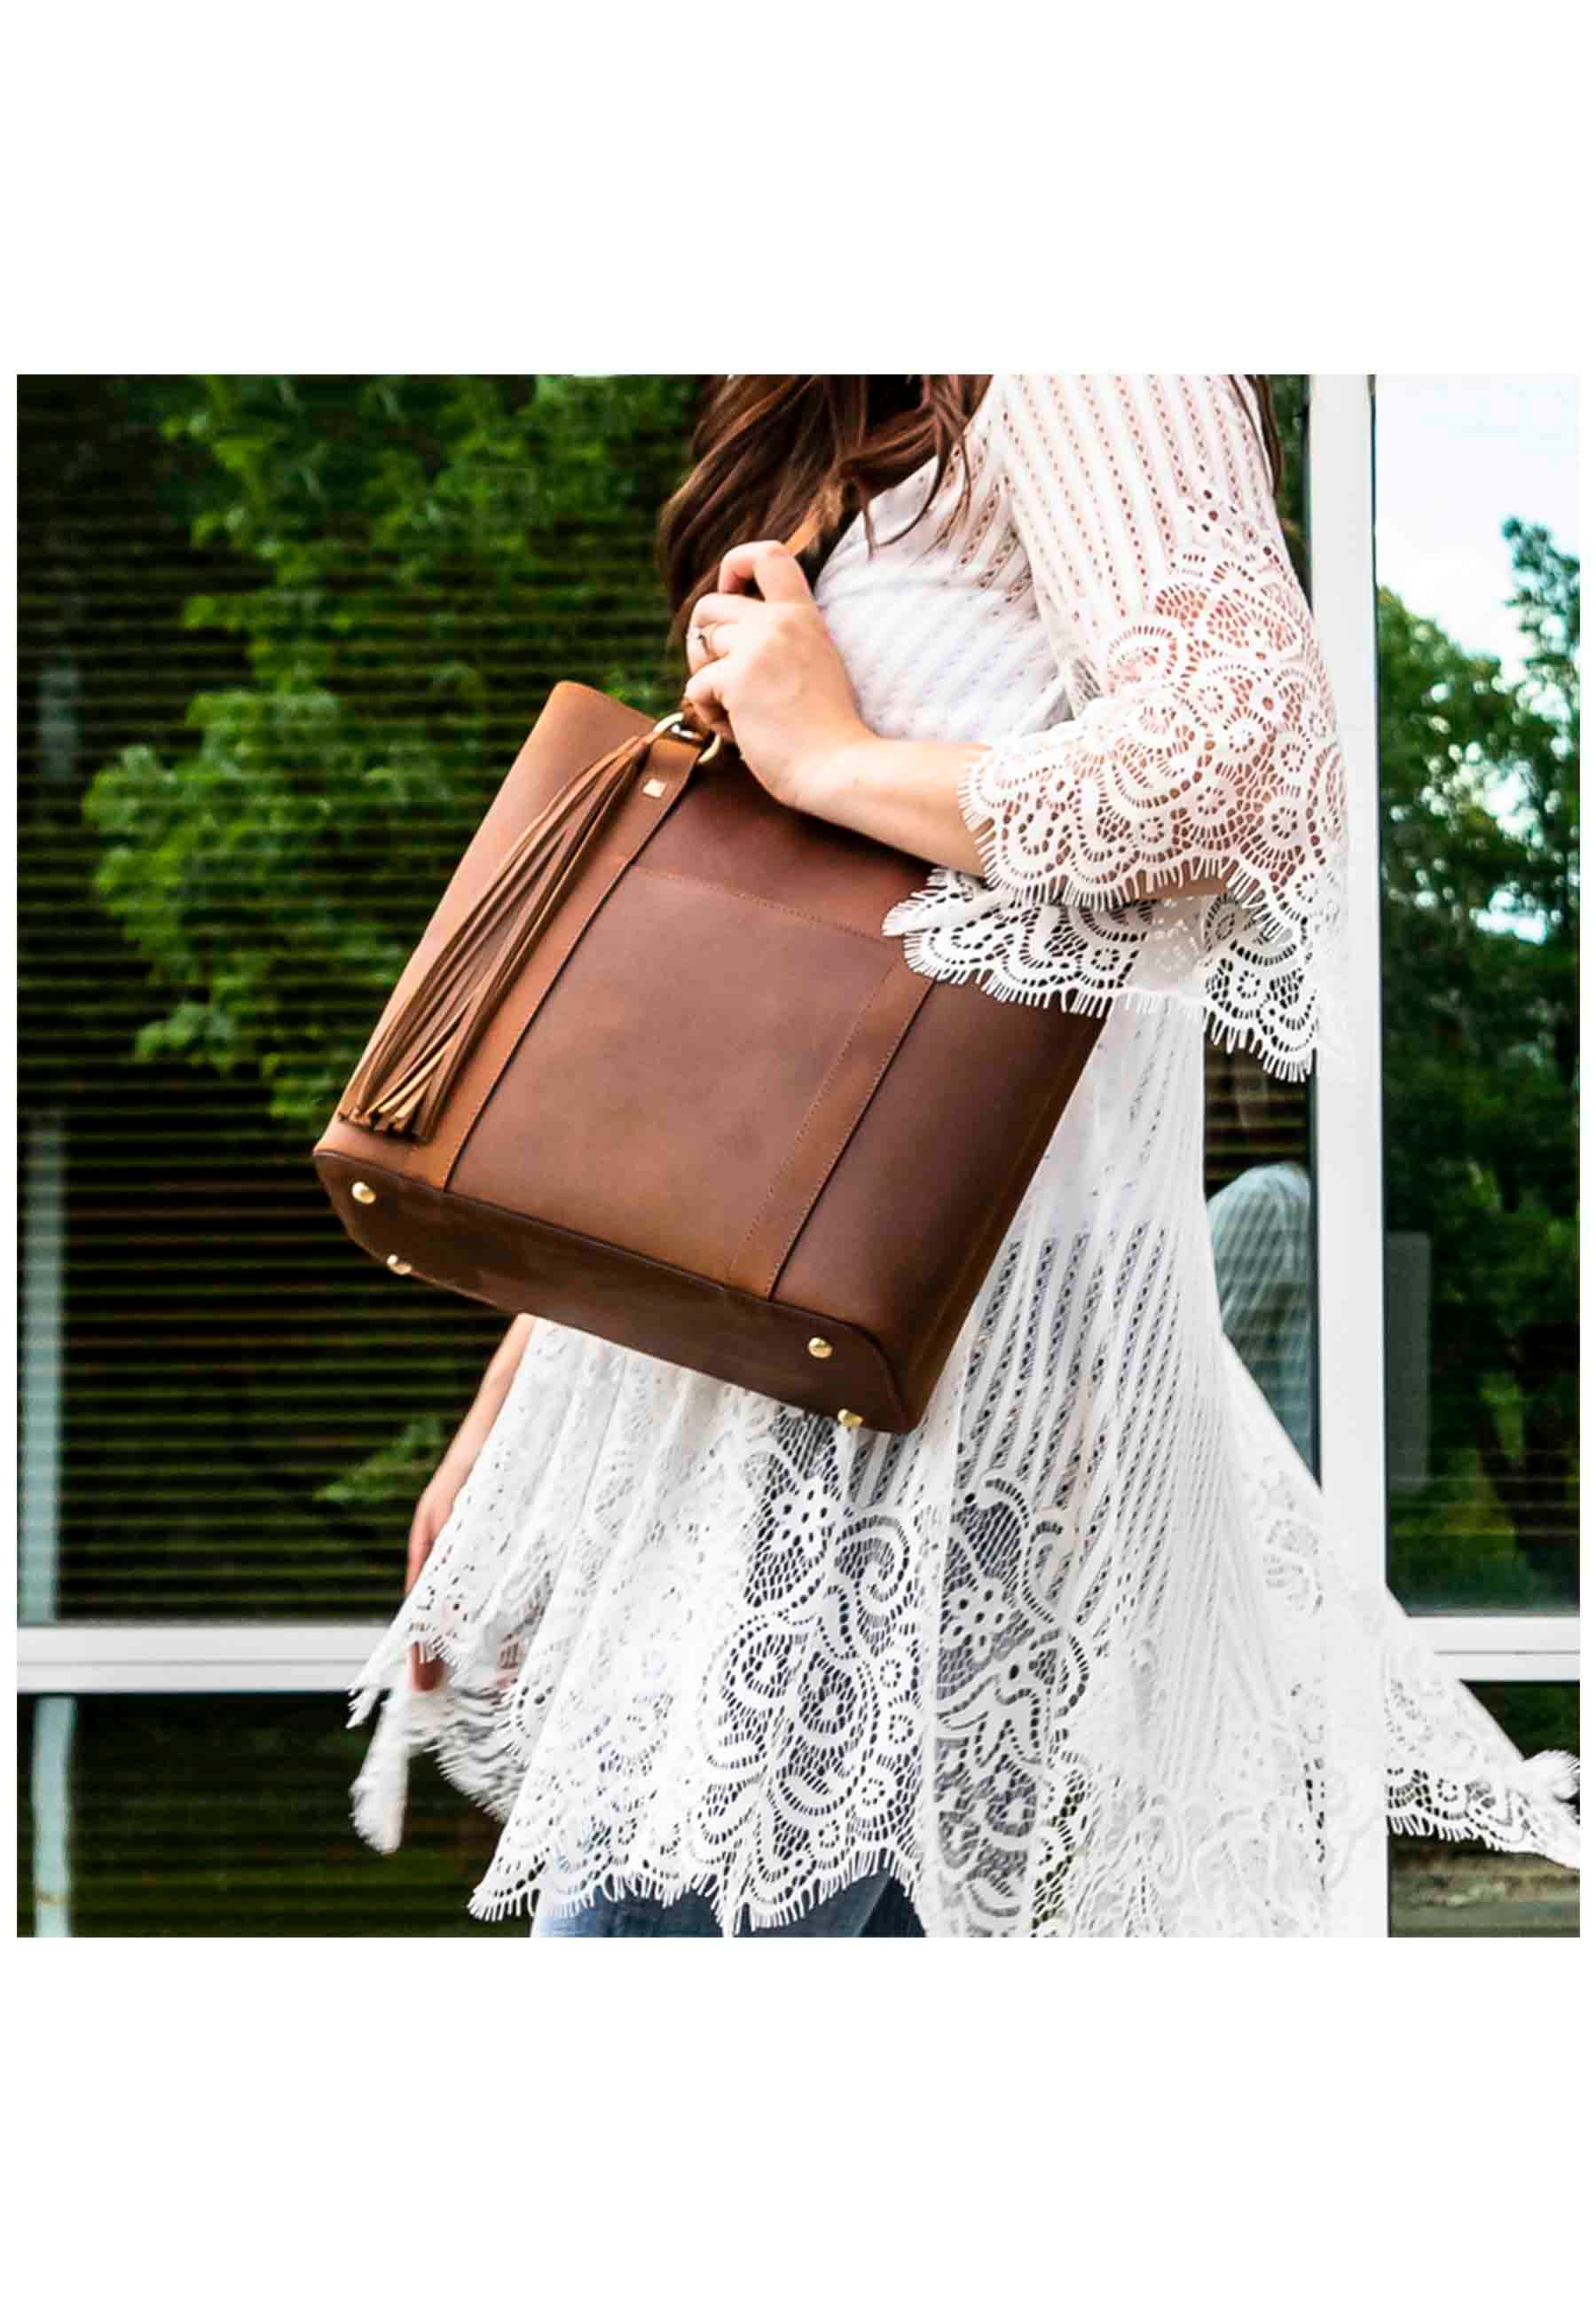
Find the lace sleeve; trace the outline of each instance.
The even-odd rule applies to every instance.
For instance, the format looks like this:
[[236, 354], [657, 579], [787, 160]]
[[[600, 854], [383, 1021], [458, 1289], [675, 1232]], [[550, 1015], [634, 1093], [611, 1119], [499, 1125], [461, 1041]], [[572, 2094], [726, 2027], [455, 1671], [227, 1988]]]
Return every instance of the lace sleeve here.
[[[1345, 919], [1345, 776], [1331, 694], [1307, 603], [1286, 553], [1253, 419], [1225, 376], [1013, 376], [992, 379], [991, 437], [1000, 485], [1033, 579], [1036, 604], [1076, 710], [1070, 719], [972, 747], [959, 784], [959, 808], [975, 838], [986, 881], [939, 869], [928, 890], [892, 911], [883, 928], [907, 932], [905, 959], [935, 975], [978, 974], [995, 995], [1100, 1008], [1116, 995], [1199, 1001], [1227, 1043], [1244, 1042], [1276, 1073], [1303, 1075], [1321, 1049], [1348, 1063], [1338, 999]], [[1191, 873], [1225, 877], [1223, 894], [1157, 894]]]

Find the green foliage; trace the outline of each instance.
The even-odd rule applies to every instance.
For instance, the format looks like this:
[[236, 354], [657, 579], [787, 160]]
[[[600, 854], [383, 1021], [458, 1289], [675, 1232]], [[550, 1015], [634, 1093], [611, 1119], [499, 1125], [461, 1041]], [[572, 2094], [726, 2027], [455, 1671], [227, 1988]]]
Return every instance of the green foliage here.
[[240, 637], [252, 670], [249, 685], [200, 693], [189, 707], [194, 750], [173, 762], [146, 745], [127, 747], [89, 784], [83, 813], [102, 841], [94, 888], [173, 999], [139, 1034], [141, 1055], [174, 1054], [224, 1073], [247, 1065], [268, 1085], [272, 1115], [296, 1134], [319, 1132], [389, 989], [552, 682], [583, 679], [657, 711], [668, 694], [663, 598], [652, 564], [652, 519], [684, 462], [689, 380], [674, 377], [196, 379], [162, 430], [204, 460], [194, 536], [247, 581], [191, 598], [185, 623]]
[[1565, 1601], [1574, 1578], [1577, 1425], [1576, 1338], [1579, 562], [1516, 519], [1504, 524], [1516, 582], [1513, 602], [1531, 646], [1525, 676], [1510, 684], [1496, 657], [1469, 653], [1387, 590], [1379, 603], [1388, 1219], [1393, 1228], [1427, 1233], [1433, 1248], [1432, 1459], [1436, 1479], [1425, 1495], [1397, 1505], [1392, 1551], [1405, 1589], [1529, 1605]]
[[393, 1438], [351, 1469], [318, 1488], [315, 1497], [350, 1509], [380, 1509], [397, 1503], [413, 1504], [430, 1480], [447, 1448], [446, 1426], [440, 1415], [425, 1415], [411, 1421]]

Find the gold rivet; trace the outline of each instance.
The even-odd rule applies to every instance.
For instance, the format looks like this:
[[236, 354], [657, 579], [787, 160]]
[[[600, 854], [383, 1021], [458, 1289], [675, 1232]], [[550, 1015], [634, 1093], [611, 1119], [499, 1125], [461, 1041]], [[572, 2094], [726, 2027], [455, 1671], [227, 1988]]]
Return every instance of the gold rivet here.
[[356, 1201], [365, 1204], [373, 1203], [376, 1199], [376, 1190], [362, 1180], [353, 1183], [351, 1193]]
[[389, 1254], [387, 1260], [387, 1266], [397, 1274], [406, 1275], [412, 1272], [412, 1264], [395, 1254]]
[[853, 1428], [862, 1425], [863, 1416], [844, 1407], [837, 1414], [838, 1422], [845, 1427]]
[[833, 1344], [821, 1336], [815, 1336], [807, 1342], [808, 1352], [816, 1358], [829, 1357], [833, 1352]]
[[642, 792], [649, 797], [657, 798], [663, 795], [667, 790], [667, 786], [664, 781], [655, 778], [650, 778], [643, 782]]

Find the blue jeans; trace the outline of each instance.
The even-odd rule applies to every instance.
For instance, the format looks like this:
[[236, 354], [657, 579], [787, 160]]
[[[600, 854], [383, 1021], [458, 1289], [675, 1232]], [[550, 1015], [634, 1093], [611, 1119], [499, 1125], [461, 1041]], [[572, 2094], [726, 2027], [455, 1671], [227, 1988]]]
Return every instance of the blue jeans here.
[[[531, 1931], [535, 1937], [664, 1937], [719, 1935], [720, 1931], [707, 1897], [692, 1892], [669, 1902], [628, 1891], [618, 1899], [598, 1893], [580, 1911], [558, 1918], [536, 1913]], [[923, 1938], [923, 1929], [906, 1894], [892, 1874], [884, 1871], [857, 1880], [824, 1900], [806, 1909], [793, 1922], [775, 1927], [740, 1927], [740, 1932], [769, 1936], [894, 1936]]]

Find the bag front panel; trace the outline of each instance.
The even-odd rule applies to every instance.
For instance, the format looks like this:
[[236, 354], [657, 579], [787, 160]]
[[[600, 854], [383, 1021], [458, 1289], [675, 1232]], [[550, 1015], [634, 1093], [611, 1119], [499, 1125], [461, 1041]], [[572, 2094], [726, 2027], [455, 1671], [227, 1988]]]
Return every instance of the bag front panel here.
[[895, 947], [774, 903], [655, 868], [656, 842], [611, 891], [505, 1063], [451, 1170], [454, 1191], [712, 1278], [724, 1278], [762, 1209], [860, 1017], [896, 960]]
[[884, 941], [880, 924], [891, 908], [913, 893], [924, 877], [925, 863], [852, 831], [786, 807], [770, 797], [735, 752], [696, 768], [686, 789], [646, 844], [646, 868], [764, 901], [854, 932], [882, 946], [884, 964], [898, 943]]
[[906, 1395], [913, 1398], [946, 1354], [1023, 1197], [1029, 1177], [1101, 1033], [1103, 1019], [1025, 1005], [998, 1003], [973, 984], [937, 983], [918, 1014], [828, 1180], [777, 1279], [774, 1297], [790, 1304], [824, 1307], [884, 1343]]

